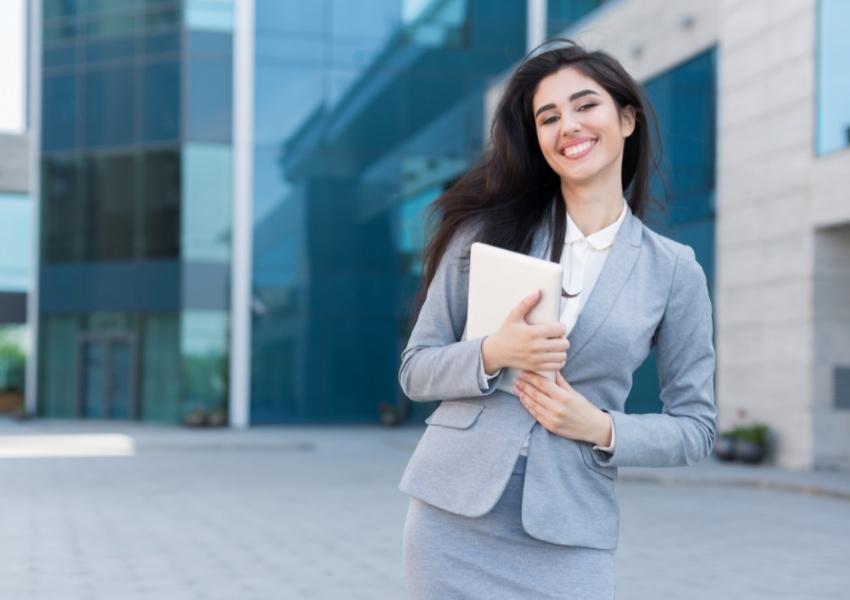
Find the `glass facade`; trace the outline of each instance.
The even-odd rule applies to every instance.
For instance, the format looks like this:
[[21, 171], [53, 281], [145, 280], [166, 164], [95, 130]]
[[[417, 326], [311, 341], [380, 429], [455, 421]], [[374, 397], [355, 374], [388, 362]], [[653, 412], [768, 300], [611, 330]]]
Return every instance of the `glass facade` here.
[[3, 250], [0, 254], [0, 292], [26, 292], [29, 288], [32, 269], [31, 251], [32, 245], [32, 219], [31, 214], [32, 208], [27, 195], [18, 193], [0, 193], [0, 238], [4, 243]]
[[468, 166], [482, 148], [484, 91], [488, 78], [497, 75], [525, 53], [526, 3], [483, 0], [442, 0], [404, 3], [398, 0], [299, 2], [292, 0], [256, 0], [253, 281], [251, 419], [253, 423], [294, 422], [375, 422], [380, 403], [407, 407], [397, 383], [398, 358], [409, 334], [407, 307], [418, 282], [422, 241], [421, 208]]
[[226, 377], [229, 283], [230, 161], [232, 66], [232, 2], [225, 0], [43, 0], [41, 187], [39, 390], [38, 411], [45, 416], [138, 419], [177, 422], [193, 409], [223, 409], [227, 401]]
[[547, 0], [547, 37], [559, 36], [564, 31], [593, 11], [612, 0]]
[[846, 33], [846, 26], [850, 21], [850, 3], [843, 0], [819, 0], [817, 7], [817, 67], [816, 100], [817, 111], [816, 120], [816, 154], [825, 154], [850, 146], [850, 104], [847, 100], [850, 95], [850, 70], [847, 66], [847, 61], [850, 56], [850, 38]]
[[[421, 419], [433, 406], [407, 401], [397, 383], [398, 360], [409, 335], [411, 302], [420, 282], [422, 252], [429, 235], [423, 217], [426, 207], [479, 156], [485, 136], [484, 95], [491, 78], [502, 76], [526, 51], [526, 3], [482, 0], [255, 0], [253, 121], [250, 423], [375, 423], [382, 405], [396, 406], [402, 419]], [[227, 410], [229, 385], [231, 220], [233, 211], [233, 0], [43, 0], [41, 191], [38, 410], [44, 416], [135, 419], [177, 423], [196, 410]], [[714, 54], [710, 51], [647, 84], [670, 136], [666, 141], [673, 210], [658, 217], [674, 236], [697, 247], [704, 265], [710, 262], [714, 181]], [[549, 30], [555, 34], [606, 1], [548, 2]]]
[[[657, 177], [653, 182], [653, 194], [667, 206], [664, 212], [655, 208], [647, 212], [644, 221], [653, 230], [692, 247], [707, 277], [710, 296], [713, 300], [716, 172], [716, 67], [717, 51], [712, 48], [643, 83], [658, 117], [663, 150], [662, 169], [663, 184]], [[629, 412], [661, 412], [656, 355], [654, 347], [647, 360], [635, 373], [633, 387], [627, 402]]]
[[0, 255], [0, 413], [18, 410], [23, 406], [24, 377], [27, 351], [25, 318], [26, 314], [25, 306], [31, 278], [32, 230], [31, 204], [27, 195], [16, 193], [0, 193], [0, 238], [4, 243], [3, 251]]

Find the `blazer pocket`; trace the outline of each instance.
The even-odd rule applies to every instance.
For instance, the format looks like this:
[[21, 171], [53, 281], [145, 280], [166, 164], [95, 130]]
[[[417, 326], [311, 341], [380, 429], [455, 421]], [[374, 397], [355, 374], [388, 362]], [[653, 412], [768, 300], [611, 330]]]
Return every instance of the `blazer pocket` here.
[[433, 413], [425, 419], [425, 423], [432, 425], [436, 425], [461, 429], [466, 429], [472, 426], [478, 418], [484, 407], [479, 404], [455, 400], [443, 401]]
[[616, 479], [617, 475], [617, 467], [613, 466], [606, 466], [600, 465], [594, 461], [592, 454], [592, 444], [588, 442], [579, 442], [582, 457], [587, 467], [611, 479]]

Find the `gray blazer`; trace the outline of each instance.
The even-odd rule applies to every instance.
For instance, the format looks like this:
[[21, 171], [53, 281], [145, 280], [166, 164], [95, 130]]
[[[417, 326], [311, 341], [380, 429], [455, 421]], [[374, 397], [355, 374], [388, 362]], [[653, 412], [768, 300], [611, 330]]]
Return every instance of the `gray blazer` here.
[[[522, 524], [528, 535], [553, 543], [603, 549], [617, 549], [620, 511], [614, 488], [620, 466], [664, 467], [696, 464], [713, 450], [715, 431], [713, 319], [706, 278], [691, 247], [662, 236], [645, 226], [629, 207], [596, 283], [569, 336], [570, 346], [563, 376], [582, 395], [613, 417], [617, 441], [613, 454], [591, 448], [594, 444], [554, 435], [537, 423], [515, 395], [496, 389], [505, 369], [482, 390], [479, 378], [482, 337], [465, 339], [468, 270], [459, 268], [459, 258], [474, 240], [478, 226], [468, 226], [453, 237], [437, 271], [401, 359], [398, 379], [405, 394], [414, 401], [443, 400], [426, 420], [427, 426], [404, 471], [399, 489], [429, 504], [460, 515], [475, 517], [487, 513], [497, 502], [505, 488], [526, 435], [532, 430], [523, 489]], [[662, 414], [625, 414], [624, 407], [635, 370], [644, 362], [653, 344], [656, 348]], [[530, 255], [546, 258], [550, 245], [547, 225], [536, 230]]]

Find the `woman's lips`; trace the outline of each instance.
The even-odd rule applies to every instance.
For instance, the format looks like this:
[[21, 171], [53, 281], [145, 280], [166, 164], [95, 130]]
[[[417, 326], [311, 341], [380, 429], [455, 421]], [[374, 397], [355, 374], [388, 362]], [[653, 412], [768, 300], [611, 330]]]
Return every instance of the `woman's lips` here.
[[[570, 160], [576, 160], [586, 156], [595, 146], [598, 140], [591, 140], [576, 145], [565, 148], [561, 153], [564, 157]], [[581, 149], [575, 154], [569, 154], [570, 150], [575, 153], [576, 149]]]

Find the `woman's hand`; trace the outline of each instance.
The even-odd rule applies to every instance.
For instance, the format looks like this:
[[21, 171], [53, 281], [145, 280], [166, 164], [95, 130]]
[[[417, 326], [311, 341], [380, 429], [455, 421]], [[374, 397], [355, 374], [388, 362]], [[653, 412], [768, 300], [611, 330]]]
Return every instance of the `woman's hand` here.
[[574, 390], [558, 370], [555, 383], [536, 373], [523, 371], [514, 383], [516, 392], [525, 407], [543, 427], [552, 433], [574, 440], [585, 441], [604, 446], [610, 445], [612, 428], [609, 416], [594, 405], [581, 394]]
[[530, 325], [525, 322], [525, 316], [539, 301], [541, 291], [537, 290], [524, 299], [510, 311], [498, 330], [493, 334], [485, 338], [482, 349], [482, 357], [486, 374], [491, 374], [500, 368], [509, 367], [532, 371], [555, 371], [566, 365], [567, 351], [570, 344], [566, 337], [566, 328], [562, 322], [542, 325]]

